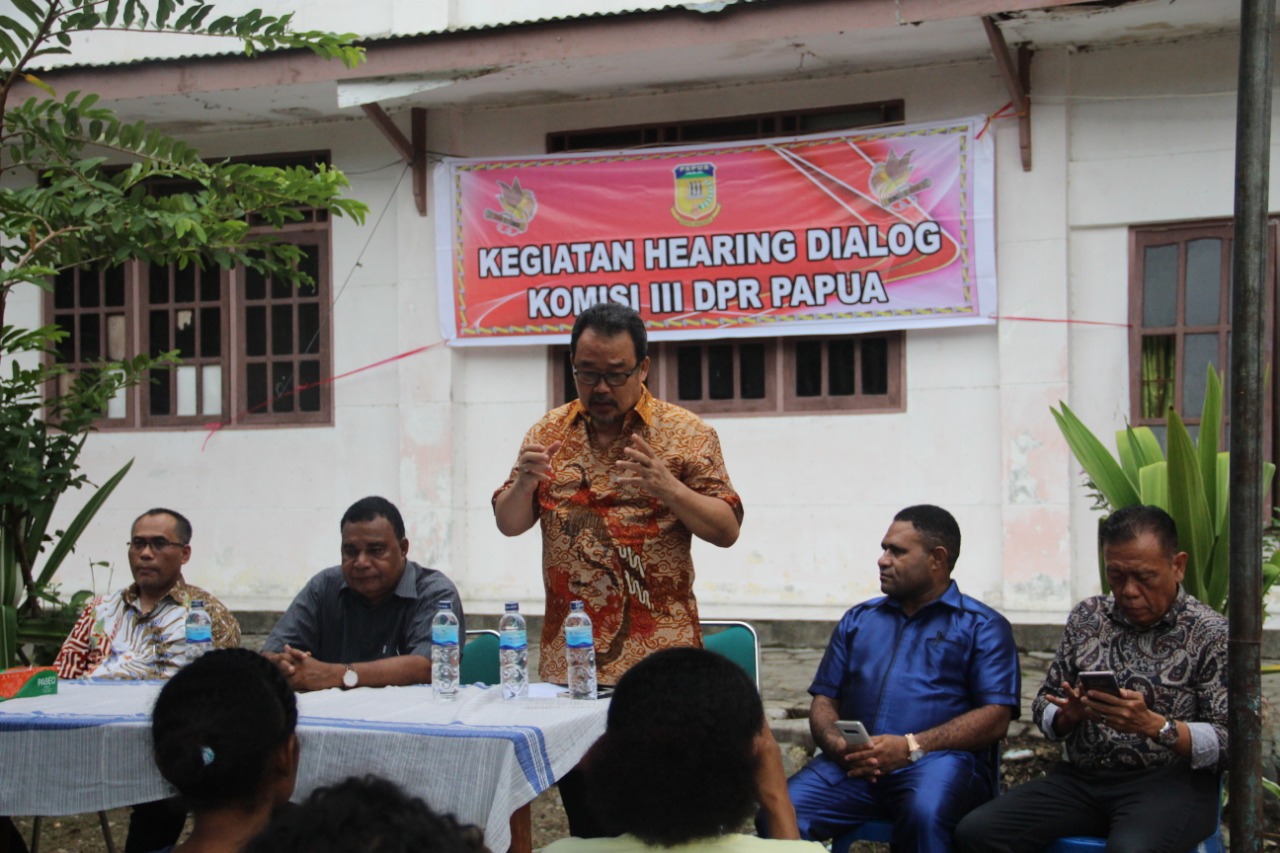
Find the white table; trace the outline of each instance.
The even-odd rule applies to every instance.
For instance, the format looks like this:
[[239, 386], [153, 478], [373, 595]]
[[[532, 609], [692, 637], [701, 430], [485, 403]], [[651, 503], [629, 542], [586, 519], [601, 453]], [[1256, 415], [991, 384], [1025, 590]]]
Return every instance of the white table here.
[[[453, 812], [461, 821], [484, 827], [487, 846], [498, 852], [511, 845], [511, 817], [573, 767], [604, 729], [608, 701], [575, 701], [557, 697], [555, 685], [534, 684], [527, 700], [503, 701], [500, 688], [465, 687], [455, 702], [435, 701], [429, 686], [329, 690], [298, 695], [301, 762], [295, 799], [302, 799], [316, 787], [333, 784], [351, 775], [375, 774], [392, 780], [439, 811]], [[170, 797], [175, 793], [155, 769], [150, 746], [150, 709], [162, 684], [158, 682], [59, 682], [59, 694], [0, 703], [0, 815], [60, 815], [112, 808]]]

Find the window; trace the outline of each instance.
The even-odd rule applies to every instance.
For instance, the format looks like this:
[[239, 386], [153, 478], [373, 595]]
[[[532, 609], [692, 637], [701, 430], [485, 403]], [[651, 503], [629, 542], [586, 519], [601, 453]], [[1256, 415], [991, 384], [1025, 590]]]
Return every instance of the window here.
[[75, 370], [92, 369], [96, 360], [118, 360], [143, 351], [153, 356], [175, 349], [182, 362], [171, 369], [153, 370], [145, 382], [112, 400], [100, 424], [105, 428], [166, 428], [203, 427], [211, 422], [243, 425], [332, 423], [331, 386], [315, 384], [330, 373], [330, 254], [328, 217], [324, 211], [312, 211], [308, 220], [277, 230], [256, 226], [253, 231], [296, 244], [304, 251], [303, 270], [316, 281], [315, 288], [297, 288], [242, 267], [230, 270], [131, 263], [107, 270], [90, 267], [64, 271], [56, 277], [47, 305], [48, 319], [68, 332], [57, 357]]
[[[902, 331], [849, 336], [776, 338], [650, 343], [651, 367], [647, 384], [654, 395], [700, 414], [775, 414], [832, 411], [903, 411]], [[553, 377], [553, 397], [559, 404], [577, 398], [567, 347], [554, 347], [552, 361], [560, 367]]]
[[[655, 395], [701, 414], [778, 414], [827, 411], [896, 412], [905, 410], [904, 332], [816, 337], [747, 338], [651, 343], [649, 387]], [[652, 125], [548, 133], [547, 146], [551, 153], [691, 143], [734, 141], [900, 123], [905, 119], [902, 100], [857, 105]], [[577, 397], [565, 346], [551, 349], [551, 394], [554, 401], [566, 402]]]
[[[1164, 416], [1172, 405], [1195, 436], [1206, 392], [1206, 370], [1210, 365], [1224, 374], [1230, 365], [1231, 279], [1232, 226], [1229, 222], [1134, 230], [1131, 279], [1131, 423], [1150, 426], [1164, 444], [1165, 439]], [[1275, 284], [1276, 225], [1270, 230], [1268, 276], [1270, 282], [1267, 312], [1270, 317]], [[1223, 447], [1227, 446], [1229, 412], [1224, 409]], [[1272, 353], [1272, 323], [1267, 323], [1266, 351]], [[1269, 396], [1266, 410], [1269, 421], [1272, 404]], [[1276, 383], [1272, 380], [1268, 394], [1274, 395]]]

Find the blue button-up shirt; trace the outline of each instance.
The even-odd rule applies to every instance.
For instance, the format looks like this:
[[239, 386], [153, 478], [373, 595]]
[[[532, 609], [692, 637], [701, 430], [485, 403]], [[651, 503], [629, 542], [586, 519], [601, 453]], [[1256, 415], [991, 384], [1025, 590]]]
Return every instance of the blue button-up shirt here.
[[1019, 716], [1021, 691], [1018, 655], [1009, 622], [995, 610], [961, 593], [953, 581], [943, 595], [908, 617], [898, 602], [888, 597], [872, 599], [847, 610], [834, 632], [808, 692], [837, 700], [841, 719], [862, 721], [871, 735], [918, 733], [944, 723], [968, 711], [988, 705], [1012, 706], [1014, 719]]

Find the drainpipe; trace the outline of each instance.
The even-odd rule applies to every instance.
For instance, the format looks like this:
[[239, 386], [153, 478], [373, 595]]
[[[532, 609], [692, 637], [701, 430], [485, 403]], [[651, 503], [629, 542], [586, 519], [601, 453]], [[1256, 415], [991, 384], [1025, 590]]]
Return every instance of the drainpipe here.
[[1229, 752], [1230, 836], [1232, 853], [1259, 853], [1262, 849], [1261, 681], [1260, 677], [1262, 624], [1261, 557], [1263, 491], [1261, 485], [1264, 367], [1265, 279], [1267, 264], [1267, 230], [1272, 70], [1271, 37], [1274, 24], [1274, 0], [1241, 0], [1240, 55], [1238, 83], [1233, 258], [1234, 300], [1232, 322], [1230, 401], [1230, 442], [1232, 455], [1230, 486], [1229, 689]]

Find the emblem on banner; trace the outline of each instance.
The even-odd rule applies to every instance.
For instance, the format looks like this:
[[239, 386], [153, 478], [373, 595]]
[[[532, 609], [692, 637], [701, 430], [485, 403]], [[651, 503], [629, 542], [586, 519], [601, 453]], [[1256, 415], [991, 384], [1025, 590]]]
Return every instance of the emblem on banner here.
[[709, 163], [677, 165], [674, 170], [674, 188], [675, 202], [671, 211], [676, 220], [683, 225], [694, 227], [708, 224], [713, 221], [721, 209], [717, 199], [717, 191], [714, 165]]
[[890, 210], [899, 210], [913, 202], [915, 195], [931, 186], [932, 182], [930, 178], [926, 178], [914, 184], [910, 181], [912, 172], [910, 160], [914, 153], [913, 149], [900, 158], [891, 149], [885, 162], [875, 164], [869, 182], [870, 188], [876, 195], [881, 205]]
[[537, 201], [532, 191], [522, 188], [518, 178], [509, 185], [498, 179], [500, 191], [496, 196], [503, 210], [497, 211], [486, 208], [484, 212], [485, 218], [496, 223], [497, 231], [508, 236], [516, 236], [524, 233], [537, 212]]

